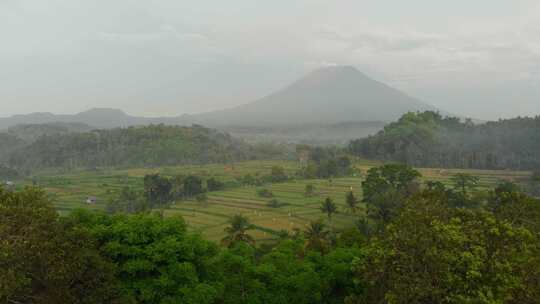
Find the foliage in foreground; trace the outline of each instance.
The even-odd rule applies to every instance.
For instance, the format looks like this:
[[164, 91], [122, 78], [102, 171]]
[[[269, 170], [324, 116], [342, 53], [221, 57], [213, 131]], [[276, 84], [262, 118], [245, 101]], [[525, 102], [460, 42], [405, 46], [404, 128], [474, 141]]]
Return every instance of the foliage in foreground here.
[[510, 209], [501, 208], [494, 212], [483, 210], [451, 207], [445, 194], [437, 190], [421, 192], [407, 201], [398, 216], [386, 227], [385, 231], [373, 238], [366, 248], [367, 254], [364, 260], [356, 260], [355, 265], [357, 276], [365, 279], [367, 293], [359, 297], [351, 297], [351, 303], [377, 303], [381, 299], [385, 299], [390, 303], [534, 303], [538, 300], [540, 288], [538, 284], [540, 247], [538, 229], [538, 202], [512, 193], [502, 193], [504, 204], [511, 204], [514, 208], [531, 211], [529, 215], [521, 214], [521, 220], [536, 222], [535, 227], [531, 227], [524, 223], [518, 223]]
[[17, 193], [6, 191], [0, 188], [0, 303], [113, 303], [118, 298], [116, 294], [117, 281], [114, 274], [112, 261], [105, 259], [100, 252], [95, 238], [81, 226], [59, 218], [51, 203], [47, 200], [44, 193], [36, 189], [30, 189]]
[[18, 193], [2, 191], [0, 195], [0, 266], [6, 271], [0, 272], [0, 301], [11, 303], [203, 303], [429, 303], [537, 303], [540, 295], [540, 203], [524, 194], [512, 183], [504, 183], [482, 196], [475, 196], [473, 184], [460, 182], [471, 178], [458, 177], [454, 189], [432, 181], [421, 189], [417, 180], [418, 174], [408, 166], [389, 165], [370, 171], [363, 187], [368, 196], [363, 199], [368, 208], [368, 217], [353, 213], [359, 220], [359, 227], [342, 231], [329, 230], [323, 221], [312, 222], [305, 230], [282, 236], [281, 240], [271, 246], [257, 246], [249, 234], [253, 226], [245, 217], [238, 215], [232, 218], [222, 248], [188, 231], [182, 218], [164, 218], [158, 214], [110, 215], [79, 210], [64, 218], [58, 218], [44, 194], [32, 188]]

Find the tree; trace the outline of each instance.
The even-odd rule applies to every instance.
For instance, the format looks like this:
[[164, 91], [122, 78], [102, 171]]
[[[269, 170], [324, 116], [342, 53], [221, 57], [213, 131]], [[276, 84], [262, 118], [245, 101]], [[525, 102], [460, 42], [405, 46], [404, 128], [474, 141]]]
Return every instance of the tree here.
[[143, 212], [149, 209], [148, 203], [143, 199], [143, 195], [132, 189], [128, 187], [124, 187], [121, 192], [118, 198], [112, 200], [107, 204], [106, 208], [107, 212], [112, 213], [136, 213]]
[[477, 209], [452, 208], [447, 202], [448, 198], [443, 192], [426, 191], [407, 200], [401, 213], [392, 220], [381, 235], [371, 241], [368, 246], [366, 259], [356, 264], [358, 279], [368, 283], [368, 287], [364, 295], [349, 303], [379, 303], [383, 302], [396, 303], [533, 303], [531, 294], [538, 294], [535, 290], [538, 285], [534, 280], [530, 281], [530, 275], [522, 271], [524, 266], [532, 267], [538, 262], [533, 262], [537, 255], [538, 241], [526, 227], [504, 220], [499, 219], [492, 213]]
[[235, 303], [243, 304], [254, 303], [264, 303], [265, 294], [267, 291], [264, 284], [258, 280], [255, 256], [255, 248], [244, 242], [229, 243], [230, 248], [226, 250], [222, 250], [217, 258], [213, 260], [213, 271], [210, 275], [223, 285], [223, 289], [216, 303], [232, 304]]
[[94, 238], [83, 229], [59, 218], [53, 206], [42, 191], [32, 188], [28, 188], [21, 192], [6, 192], [0, 188], [0, 303], [36, 303], [40, 304], [53, 303], [115, 303], [119, 298], [116, 293], [116, 281], [113, 275], [112, 264], [100, 255]]
[[478, 186], [479, 180], [479, 178], [465, 173], [457, 173], [450, 179], [454, 182], [454, 187], [459, 193], [465, 197]]
[[258, 196], [266, 198], [270, 198], [274, 196], [271, 190], [264, 188], [263, 189], [259, 189], [257, 190], [257, 194]]
[[8, 139], [0, 133], [0, 155], [14, 168], [21, 173], [48, 168], [61, 168], [65, 169], [107, 167], [151, 167], [209, 163], [230, 163], [240, 160], [272, 158], [283, 154], [281, 147], [268, 145], [249, 145], [233, 138], [225, 133], [195, 125], [190, 127], [158, 125], [95, 130], [90, 131], [55, 133], [39, 137], [29, 143], [24, 142], [18, 138]]
[[172, 183], [171, 194], [174, 200], [181, 200], [185, 199], [186, 194], [184, 182], [185, 180], [185, 176], [181, 175], [177, 175], [175, 176], [174, 176], [171, 182]]
[[337, 176], [341, 175], [340, 174], [338, 164], [336, 160], [332, 159], [326, 159], [324, 160], [323, 160], [319, 163], [318, 172], [317, 174], [319, 178], [329, 178]]
[[225, 188], [225, 184], [217, 179], [215, 178], [211, 178], [207, 180], [207, 189], [212, 192], [215, 191], [220, 191], [224, 189]]
[[488, 207], [499, 221], [512, 224], [512, 226], [530, 233], [533, 239], [534, 245], [527, 248], [529, 252], [523, 252], [523, 254], [529, 253], [530, 257], [522, 260], [516, 267], [519, 274], [521, 285], [517, 287], [513, 294], [514, 298], [513, 303], [533, 303], [540, 298], [540, 266], [540, 201], [529, 196], [521, 192], [517, 186], [505, 181], [492, 191], [488, 203]]
[[445, 184], [441, 182], [437, 181], [428, 181], [425, 183], [426, 185], [427, 190], [431, 191], [435, 191], [444, 192], [447, 190]]
[[286, 173], [284, 168], [280, 166], [273, 166], [271, 169], [271, 173], [270, 177], [272, 182], [283, 182], [287, 180], [288, 180], [288, 176]]
[[207, 275], [210, 261], [218, 253], [218, 248], [213, 243], [203, 240], [200, 236], [188, 233], [186, 224], [181, 217], [163, 217], [158, 214], [147, 213], [132, 215], [121, 214], [112, 216], [88, 211], [76, 210], [70, 216], [70, 220], [91, 233], [97, 239], [101, 254], [114, 263], [114, 273], [120, 282], [119, 289], [126, 300], [122, 303], [139, 303], [143, 304], [164, 303], [202, 303], [209, 304], [214, 303], [218, 292], [218, 288]]
[[307, 197], [311, 197], [315, 195], [315, 186], [312, 184], [307, 184], [305, 187], [304, 196]]
[[267, 204], [268, 207], [275, 208], [279, 208], [287, 205], [287, 204], [278, 200], [274, 198], [275, 199], [271, 199]]
[[407, 196], [413, 193], [415, 189], [415, 182], [422, 175], [417, 171], [408, 165], [400, 164], [387, 164], [380, 167], [375, 167], [368, 170], [366, 180], [362, 183], [363, 195], [363, 201], [369, 203], [373, 197], [391, 189], [395, 190], [402, 193]]
[[330, 197], [327, 197], [323, 203], [321, 205], [320, 210], [327, 215], [328, 219], [331, 220], [332, 215], [335, 213], [337, 213], [337, 207], [336, 205]]
[[249, 173], [245, 175], [238, 179], [241, 184], [247, 186], [259, 186], [263, 184], [263, 182], [257, 177], [255, 177]]
[[406, 113], [400, 119], [385, 126], [383, 130], [372, 136], [352, 141], [349, 146], [349, 150], [354, 154], [372, 159], [403, 162], [413, 166], [429, 167], [452, 168], [501, 169], [534, 170], [540, 168], [540, 141], [538, 137], [540, 126], [540, 117], [520, 117], [512, 119], [505, 119], [476, 125], [469, 120], [463, 121], [455, 117], [443, 117], [438, 113], [427, 111], [428, 112]]
[[172, 198], [171, 192], [172, 184], [169, 178], [163, 177], [158, 174], [152, 174], [144, 176], [144, 187], [145, 195], [149, 203], [152, 205], [162, 206], [170, 202]]
[[337, 163], [339, 174], [340, 175], [347, 175], [351, 170], [351, 165], [352, 163], [349, 157], [347, 156], [342, 156], [337, 159]]
[[315, 163], [319, 163], [323, 161], [324, 160], [329, 158], [329, 151], [321, 147], [316, 147], [312, 149], [309, 156], [310, 156], [310, 160], [314, 161]]
[[496, 213], [502, 209], [514, 204], [516, 200], [519, 200], [522, 196], [526, 196], [522, 192], [519, 186], [511, 182], [507, 181], [501, 181], [490, 193], [489, 191], [487, 208], [492, 211]]
[[202, 203], [206, 203], [208, 200], [208, 195], [206, 193], [202, 193], [197, 195], [196, 196], [195, 198], [197, 202]]
[[304, 233], [306, 239], [305, 248], [307, 250], [314, 250], [323, 253], [327, 252], [329, 248], [329, 244], [328, 240], [329, 232], [326, 228], [324, 223], [321, 221], [312, 221]]
[[399, 210], [405, 200], [418, 191], [419, 187], [416, 181], [420, 176], [420, 173], [409, 166], [401, 164], [388, 164], [383, 166], [371, 168], [368, 172], [366, 179], [362, 184], [363, 194], [363, 201], [367, 204], [369, 217], [375, 220], [379, 223], [379, 228], [383, 228]]
[[186, 194], [187, 197], [192, 197], [204, 192], [202, 181], [200, 177], [192, 175], [188, 175], [184, 180], [184, 190]]
[[225, 246], [230, 247], [238, 242], [243, 242], [252, 245], [256, 244], [254, 238], [247, 233], [250, 230], [254, 229], [254, 227], [247, 218], [241, 215], [234, 215], [229, 222], [230, 226], [226, 227], [224, 231], [228, 234], [222, 239], [222, 244]]
[[349, 191], [346, 196], [346, 203], [349, 209], [352, 213], [356, 213], [358, 208], [358, 200], [354, 194], [353, 191]]
[[387, 191], [373, 195], [371, 199], [367, 205], [367, 212], [368, 218], [374, 220], [377, 225], [376, 229], [382, 229], [396, 216], [400, 213], [404, 203], [407, 198], [399, 191], [391, 188], [387, 190]]
[[317, 164], [313, 162], [309, 162], [303, 169], [303, 170], [302, 174], [304, 178], [309, 179], [315, 179], [318, 177], [318, 173], [319, 169]]

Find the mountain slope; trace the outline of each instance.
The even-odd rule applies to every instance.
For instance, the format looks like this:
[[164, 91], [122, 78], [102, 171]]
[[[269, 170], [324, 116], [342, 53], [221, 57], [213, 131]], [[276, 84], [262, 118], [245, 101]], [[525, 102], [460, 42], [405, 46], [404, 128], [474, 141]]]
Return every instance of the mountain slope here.
[[130, 116], [119, 110], [111, 109], [94, 109], [74, 115], [56, 115], [49, 113], [38, 113], [0, 118], [0, 129], [19, 124], [39, 124], [55, 122], [74, 123], [83, 123], [98, 128], [109, 128], [162, 123], [172, 125], [190, 125], [194, 123], [217, 128], [238, 127], [291, 127], [316, 124], [323, 126], [348, 122], [388, 122], [396, 119], [406, 112], [413, 111], [436, 110], [436, 109], [382, 83], [369, 78], [353, 67], [342, 66], [322, 68], [311, 73], [283, 89], [251, 103], [224, 110], [191, 115], [150, 118]]
[[407, 111], [434, 110], [436, 109], [380, 82], [370, 79], [353, 67], [342, 66], [323, 68], [315, 71], [284, 89], [252, 103], [225, 110], [190, 116], [192, 121], [201, 124], [216, 126], [232, 125], [253, 126], [293, 125], [315, 123], [334, 123], [356, 121], [390, 121], [398, 118]]

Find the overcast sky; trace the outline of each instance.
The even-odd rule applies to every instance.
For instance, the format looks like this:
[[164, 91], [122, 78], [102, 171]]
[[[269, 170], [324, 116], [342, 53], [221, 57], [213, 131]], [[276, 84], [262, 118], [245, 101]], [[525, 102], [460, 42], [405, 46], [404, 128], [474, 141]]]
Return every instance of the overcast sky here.
[[96, 107], [120, 108], [131, 114], [153, 116], [199, 112], [245, 103], [274, 91], [318, 67], [328, 65], [353, 65], [366, 74], [452, 113], [483, 119], [540, 114], [540, 0], [439, 0], [230, 0], [0, 0], [0, 116], [41, 111], [73, 113]]

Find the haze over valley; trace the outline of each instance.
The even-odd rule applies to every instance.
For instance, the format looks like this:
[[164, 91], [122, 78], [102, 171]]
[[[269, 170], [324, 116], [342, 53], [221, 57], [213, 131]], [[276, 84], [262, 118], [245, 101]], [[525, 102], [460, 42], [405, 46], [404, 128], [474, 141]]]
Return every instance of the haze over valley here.
[[254, 140], [325, 143], [344, 143], [359, 136], [370, 135], [381, 129], [385, 122], [393, 121], [405, 113], [426, 110], [439, 111], [435, 108], [387, 85], [369, 78], [352, 66], [335, 66], [318, 69], [282, 89], [250, 103], [231, 108], [199, 114], [164, 117], [139, 117], [131, 116], [118, 109], [93, 109], [73, 115], [57, 115], [50, 113], [36, 113], [0, 118], [0, 128], [7, 128], [22, 124], [62, 123], [80, 123], [97, 128], [107, 128], [154, 124], [185, 125], [197, 124], [227, 130], [239, 136]]
[[536, 0], [406, 0], [278, 0], [272, 1], [140, 0], [0, 0], [0, 304], [288, 304], [540, 304], [540, 3]]

